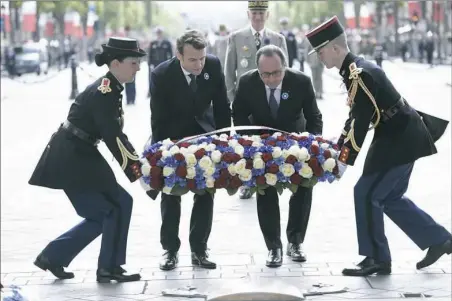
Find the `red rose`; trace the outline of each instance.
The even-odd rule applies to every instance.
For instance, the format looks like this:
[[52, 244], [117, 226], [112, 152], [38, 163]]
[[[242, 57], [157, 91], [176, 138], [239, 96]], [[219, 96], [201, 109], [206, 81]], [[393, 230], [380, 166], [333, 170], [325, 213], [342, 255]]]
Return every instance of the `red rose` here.
[[317, 158], [313, 157], [311, 157], [308, 162], [309, 168], [310, 166], [312, 170], [313, 169], [319, 166], [319, 162], [318, 162]]
[[267, 133], [265, 134], [260, 135], [261, 140], [262, 139], [266, 139], [270, 137], [270, 134]]
[[276, 164], [272, 164], [267, 168], [267, 172], [274, 174], [276, 174], [279, 170], [279, 166]]
[[277, 141], [286, 141], [287, 140], [285, 136], [283, 135], [281, 135], [277, 137]]
[[308, 137], [306, 136], [300, 136], [299, 140], [301, 141], [308, 140]]
[[256, 177], [256, 184], [259, 185], [264, 185], [266, 184], [266, 180], [265, 176], [260, 176]]
[[265, 162], [267, 162], [273, 159], [272, 154], [270, 153], [263, 153], [262, 156], [262, 160]]
[[290, 180], [293, 185], [294, 184], [298, 185], [301, 184], [302, 180], [302, 178], [299, 174], [295, 173], [290, 177]]
[[285, 162], [290, 164], [294, 164], [298, 161], [296, 157], [294, 155], [290, 155], [286, 158]]
[[194, 179], [188, 179], [187, 182], [187, 189], [188, 187], [191, 191], [192, 190], [196, 189], [196, 183]]
[[323, 168], [319, 167], [315, 167], [317, 168], [313, 169], [313, 174], [317, 177], [321, 177], [323, 174], [324, 173]]
[[224, 162], [228, 163], [232, 163], [233, 161], [233, 157], [232, 155], [234, 154], [230, 153], [223, 153], [221, 159]]
[[248, 169], [252, 169], [253, 167], [253, 160], [249, 159], [246, 161], [246, 167], [244, 168]]
[[181, 148], [185, 147], [183, 148], [188, 148], [191, 144], [187, 142], [183, 142], [179, 144], [179, 147]]
[[204, 156], [205, 156], [206, 152], [204, 148], [202, 148], [198, 150], [194, 153], [195, 157], [199, 160], [200, 159]]
[[235, 164], [236, 163], [241, 160], [241, 159], [240, 155], [239, 155], [235, 153], [233, 153], [232, 156], [232, 160]]
[[266, 142], [268, 146], [269, 145], [272, 146], [276, 146], [276, 141], [274, 140], [270, 140]]
[[175, 160], [179, 161], [180, 162], [185, 160], [184, 154], [183, 156], [181, 153], [176, 153], [174, 156]]
[[158, 166], [152, 166], [151, 169], [151, 173], [150, 171], [151, 177], [152, 178], [158, 178], [162, 176], [162, 168]]
[[231, 176], [227, 168], [224, 168], [220, 170], [220, 173], [219, 178], [226, 180]]
[[227, 183], [226, 179], [224, 179], [220, 177], [221, 178], [219, 178], [215, 181], [214, 186], [216, 188], [226, 188], [227, 184]]
[[155, 155], [151, 157], [150, 160], [148, 160], [151, 166], [156, 166], [158, 161], [157, 157]]
[[150, 184], [151, 188], [155, 189], [156, 190], [160, 190], [163, 186], [163, 182], [161, 178], [157, 177], [155, 178], [151, 178]]
[[319, 142], [320, 143], [322, 143], [326, 141], [321, 137], [316, 137], [315, 140]]
[[331, 152], [328, 150], [324, 150], [323, 157], [324, 155], [325, 159], [327, 159], [332, 157]]
[[338, 165], [336, 164], [332, 171], [332, 172], [334, 175], [338, 175], [339, 173]]
[[241, 180], [240, 180], [238, 176], [233, 176], [231, 179], [229, 187], [234, 189], [237, 188], [241, 187], [243, 184]]
[[186, 166], [178, 166], [176, 169], [176, 175], [181, 178], [185, 178], [187, 174], [187, 170]]
[[334, 150], [339, 151], [339, 145], [337, 144], [333, 144], [332, 146]]
[[321, 154], [320, 153], [320, 149], [318, 145], [312, 144], [314, 145], [311, 145], [310, 149], [312, 154], [317, 155]]
[[253, 141], [243, 139], [243, 141], [241, 142], [239, 142], [242, 146], [247, 147], [252, 146], [253, 142]]

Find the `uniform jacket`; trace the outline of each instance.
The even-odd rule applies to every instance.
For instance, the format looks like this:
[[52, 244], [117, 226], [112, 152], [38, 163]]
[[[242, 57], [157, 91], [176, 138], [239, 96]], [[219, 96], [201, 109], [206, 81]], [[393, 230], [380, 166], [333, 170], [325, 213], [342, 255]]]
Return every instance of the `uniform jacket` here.
[[298, 50], [297, 41], [295, 35], [290, 31], [285, 30], [287, 31], [282, 31], [281, 33], [285, 38], [287, 46], [288, 54], [288, 63], [289, 67], [292, 67], [293, 62], [298, 56], [297, 54]]
[[148, 64], [149, 66], [153, 65], [155, 69], [155, 67], [156, 67], [161, 63], [173, 57], [173, 53], [172, 46], [169, 40], [165, 39], [160, 40], [162, 41], [156, 40], [152, 41], [149, 46], [148, 57]]
[[[258, 68], [255, 61], [257, 49], [256, 50], [255, 38], [252, 33], [251, 27], [246, 27], [246, 28], [233, 32], [229, 37], [224, 70], [225, 70], [226, 86], [228, 93], [229, 100], [233, 102], [238, 82], [241, 75], [250, 70]], [[274, 31], [268, 29], [264, 29], [264, 34], [262, 38], [262, 46], [264, 46], [266, 41], [281, 48], [287, 57], [287, 45], [284, 36]]]
[[[97, 145], [82, 140], [67, 130], [60, 126], [57, 132], [53, 134], [44, 151], [30, 179], [28, 184], [57, 189], [67, 189], [85, 191], [98, 191], [103, 192], [117, 189], [116, 179], [109, 165], [99, 151]], [[123, 87], [109, 71], [104, 77], [97, 80], [78, 95], [70, 108], [67, 120], [79, 129], [96, 139], [102, 139], [120, 165], [131, 182], [133, 182], [141, 177], [141, 172], [139, 158], [128, 138], [122, 131], [123, 125], [122, 94]]]
[[444, 132], [448, 122], [415, 110], [408, 104], [404, 105], [391, 119], [382, 122], [381, 116], [401, 99], [401, 96], [380, 68], [376, 65], [364, 59], [349, 53], [343, 63], [340, 73], [349, 92], [349, 102], [351, 106], [348, 119], [340, 137], [339, 142], [341, 149], [339, 160], [349, 165], [353, 165], [360, 151], [371, 122], [376, 126], [373, 139], [365, 161], [363, 175], [387, 170], [399, 165], [410, 163], [422, 157], [437, 153], [434, 143]]
[[153, 70], [151, 77], [151, 84], [150, 88], [151, 96], [150, 106], [151, 112], [152, 142], [157, 142], [167, 138], [176, 139], [181, 139], [190, 136], [205, 133], [216, 129], [230, 126], [231, 116], [224, 81], [224, 76], [221, 67], [220, 61], [215, 56], [207, 54], [204, 68], [202, 72], [197, 78], [197, 89], [196, 93], [192, 91], [181, 68], [180, 61], [175, 57], [163, 63]]
[[291, 69], [287, 69], [282, 83], [280, 104], [276, 121], [272, 116], [268, 102], [266, 89], [256, 69], [246, 73], [240, 78], [238, 88], [235, 99], [233, 103], [233, 117], [234, 125], [255, 125], [272, 127], [289, 132], [302, 132], [306, 131], [316, 134], [321, 134], [323, 126], [322, 115], [318, 108], [312, 84], [310, 78], [302, 72]]
[[212, 54], [218, 57], [221, 63], [222, 68], [224, 69], [225, 63], [226, 54], [228, 41], [228, 37], [226, 36], [217, 36], [217, 37], [212, 48]]

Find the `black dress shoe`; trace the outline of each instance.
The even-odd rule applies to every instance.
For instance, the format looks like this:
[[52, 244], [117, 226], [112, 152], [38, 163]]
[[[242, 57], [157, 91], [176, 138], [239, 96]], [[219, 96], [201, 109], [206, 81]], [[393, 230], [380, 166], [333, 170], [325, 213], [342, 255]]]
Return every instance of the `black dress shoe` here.
[[70, 279], [74, 278], [74, 273], [70, 272], [65, 272], [63, 266], [60, 266], [54, 265], [50, 262], [48, 258], [42, 255], [38, 255], [38, 256], [34, 262], [34, 265], [45, 271], [49, 271], [56, 277], [63, 280], [66, 279]]
[[117, 268], [111, 269], [109, 269], [99, 268], [96, 273], [97, 278], [97, 282], [102, 283], [110, 283], [111, 280], [114, 280], [118, 282], [129, 282], [138, 281], [142, 278], [140, 274], [136, 274], [126, 275], [122, 272], [118, 272]]
[[304, 262], [308, 259], [306, 259], [306, 255], [303, 251], [302, 246], [301, 244], [295, 244], [289, 243], [288, 246], [286, 255], [291, 257], [292, 261], [297, 262]]
[[252, 196], [253, 195], [250, 189], [246, 187], [241, 187], [239, 193], [239, 198], [242, 199], [250, 199]]
[[266, 262], [266, 266], [269, 267], [280, 267], [282, 264], [283, 259], [282, 258], [282, 249], [280, 248], [276, 248], [278, 249], [271, 249], [268, 254], [268, 257]]
[[377, 262], [373, 259], [369, 257], [365, 257], [367, 258], [357, 265], [359, 268], [354, 268], [344, 269], [341, 273], [345, 276], [367, 276], [375, 274], [380, 275], [387, 275], [391, 274], [391, 262]]
[[429, 266], [433, 264], [438, 260], [445, 254], [451, 254], [452, 252], [452, 239], [448, 239], [448, 240], [441, 244], [432, 246], [428, 249], [428, 251], [426, 255], [421, 261], [416, 264], [416, 269], [421, 269]]
[[208, 269], [216, 269], [216, 263], [212, 262], [208, 260], [208, 254], [205, 250], [204, 252], [192, 252], [191, 255], [192, 264], [196, 266], [197, 266]]
[[160, 269], [166, 271], [172, 270], [176, 268], [177, 267], [178, 259], [178, 253], [173, 251], [166, 251], [163, 255], [162, 260], [160, 264]]

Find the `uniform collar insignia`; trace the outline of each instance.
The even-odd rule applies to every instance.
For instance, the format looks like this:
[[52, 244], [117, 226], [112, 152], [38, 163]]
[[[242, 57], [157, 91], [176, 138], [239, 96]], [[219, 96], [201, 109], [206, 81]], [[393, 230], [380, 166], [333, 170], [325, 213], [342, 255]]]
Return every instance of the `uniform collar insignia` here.
[[106, 78], [102, 78], [101, 83], [98, 87], [97, 89], [103, 94], [104, 94], [108, 93], [112, 91], [110, 87], [110, 79]]

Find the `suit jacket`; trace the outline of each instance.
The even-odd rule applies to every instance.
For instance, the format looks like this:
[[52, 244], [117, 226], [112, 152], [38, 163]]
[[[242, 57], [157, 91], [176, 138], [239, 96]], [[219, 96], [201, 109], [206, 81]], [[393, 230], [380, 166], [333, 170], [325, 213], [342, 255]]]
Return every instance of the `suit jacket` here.
[[[260, 77], [257, 70], [251, 70], [240, 77], [238, 89], [232, 106], [233, 110], [233, 120], [235, 125], [252, 125], [267, 126], [290, 132], [302, 132], [307, 131], [314, 134], [321, 134], [323, 127], [322, 115], [318, 108], [311, 80], [308, 76], [299, 71], [291, 69], [287, 69], [282, 83], [280, 104], [276, 121], [272, 116], [268, 102], [265, 86]], [[288, 97], [283, 99], [285, 92]]]
[[[255, 59], [257, 50], [256, 48], [255, 39], [252, 33], [251, 27], [247, 27], [231, 34], [228, 40], [225, 63], [225, 74], [226, 84], [229, 100], [233, 102], [238, 82], [241, 75], [250, 70], [256, 69], [257, 67]], [[264, 35], [262, 38], [262, 45], [265, 45], [265, 41], [268, 40], [270, 44], [280, 47], [288, 58], [287, 45], [284, 36], [276, 32], [269, 29], [264, 29]]]
[[205, 65], [202, 72], [197, 78], [197, 93], [192, 91], [181, 68], [180, 61], [175, 57], [161, 64], [152, 71], [150, 88], [151, 98], [150, 104], [151, 112], [152, 142], [157, 142], [167, 138], [174, 139], [181, 139], [186, 137], [200, 134], [230, 126], [231, 120], [231, 114], [224, 81], [224, 77], [219, 59], [216, 57], [208, 54], [205, 61]]
[[290, 31], [282, 31], [281, 34], [285, 37], [287, 46], [288, 54], [288, 65], [291, 69], [294, 60], [297, 59], [298, 55], [297, 56], [298, 48], [297, 41], [295, 35]]
[[[117, 183], [113, 172], [95, 144], [86, 142], [60, 126], [57, 132], [53, 134], [44, 151], [28, 184], [57, 189], [67, 189], [83, 191], [111, 192], [117, 190]], [[131, 182], [141, 177], [141, 164], [138, 156], [128, 138], [122, 131], [123, 125], [122, 94], [123, 87], [109, 71], [104, 77], [97, 80], [78, 95], [70, 108], [67, 120], [76, 127], [94, 139], [102, 139], [118, 162]], [[107, 80], [110, 90], [107, 90], [104, 85]], [[106, 89], [102, 92], [102, 85]]]
[[[447, 126], [448, 122], [421, 112], [418, 112], [408, 104], [399, 109], [389, 120], [380, 119], [375, 130], [374, 136], [365, 161], [363, 174], [369, 174], [390, 169], [396, 166], [413, 162], [422, 157], [431, 155], [437, 152], [434, 142], [443, 134]], [[380, 68], [376, 65], [349, 52], [343, 63], [340, 73], [343, 77], [347, 90], [356, 81], [361, 80], [363, 85], [359, 85], [355, 95], [348, 95], [352, 102], [348, 120], [346, 122], [339, 141], [341, 152], [339, 160], [348, 165], [353, 165], [360, 151], [366, 137], [370, 123], [377, 123], [377, 109], [382, 118], [386, 111], [393, 112], [393, 108], [400, 101], [401, 96]]]

